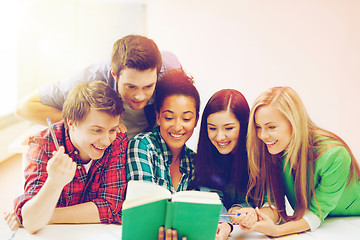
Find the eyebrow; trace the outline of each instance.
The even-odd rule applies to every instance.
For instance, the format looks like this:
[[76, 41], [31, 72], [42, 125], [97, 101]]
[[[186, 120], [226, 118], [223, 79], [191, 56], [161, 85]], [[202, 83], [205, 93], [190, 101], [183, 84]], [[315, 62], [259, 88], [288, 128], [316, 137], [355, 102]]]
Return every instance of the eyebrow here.
[[[124, 86], [125, 85], [131, 86], [140, 87], [136, 85], [128, 82], [124, 82]], [[151, 83], [147, 85], [146, 85], [142, 87], [146, 87], [153, 86], [155, 83], [156, 85], [156, 82], [152, 82], [154, 83]]]
[[[264, 124], [265, 126], [270, 124], [274, 124], [274, 122], [268, 122]], [[259, 126], [261, 124], [259, 124], [255, 122], [255, 125]]]
[[104, 128], [104, 127], [97, 125], [90, 125], [90, 127]]
[[[174, 112], [170, 110], [165, 110], [161, 113], [166, 113], [166, 112], [174, 114]], [[189, 114], [187, 113], [196, 114], [194, 112], [190, 111], [186, 111], [181, 114]]]
[[[235, 125], [237, 123], [226, 123], [228, 124], [224, 124], [223, 126]], [[215, 124], [209, 123], [206, 124], [209, 125], [215, 126]]]
[[[99, 128], [104, 129], [106, 128], [99, 125], [90, 125], [90, 127], [95, 128]], [[112, 129], [119, 127], [120, 124], [117, 125], [111, 128]]]

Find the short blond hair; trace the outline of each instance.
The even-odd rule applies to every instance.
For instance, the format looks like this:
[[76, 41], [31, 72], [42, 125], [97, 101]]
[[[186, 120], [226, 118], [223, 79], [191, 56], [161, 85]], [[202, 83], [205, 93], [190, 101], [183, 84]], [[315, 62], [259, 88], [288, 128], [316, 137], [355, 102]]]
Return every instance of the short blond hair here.
[[65, 127], [68, 127], [67, 122], [68, 120], [72, 120], [76, 124], [82, 121], [91, 109], [101, 111], [115, 117], [121, 115], [124, 111], [123, 105], [122, 101], [118, 92], [113, 89], [107, 84], [101, 81], [93, 81], [81, 83], [74, 87], [67, 96], [63, 106], [62, 115], [65, 123]]

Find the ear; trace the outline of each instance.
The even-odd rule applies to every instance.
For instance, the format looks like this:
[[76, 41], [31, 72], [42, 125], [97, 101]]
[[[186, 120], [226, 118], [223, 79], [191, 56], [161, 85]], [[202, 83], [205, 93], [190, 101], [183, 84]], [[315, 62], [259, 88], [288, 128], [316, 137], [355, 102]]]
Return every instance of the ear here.
[[75, 122], [71, 120], [67, 119], [66, 120], [67, 124], [69, 128], [69, 129], [75, 126]]
[[157, 125], [161, 125], [159, 124], [160, 120], [160, 115], [157, 111], [156, 113], [156, 121]]
[[112, 67], [111, 66], [110, 72], [111, 70], [111, 74], [116, 81], [117, 82], [118, 82], [118, 78]]

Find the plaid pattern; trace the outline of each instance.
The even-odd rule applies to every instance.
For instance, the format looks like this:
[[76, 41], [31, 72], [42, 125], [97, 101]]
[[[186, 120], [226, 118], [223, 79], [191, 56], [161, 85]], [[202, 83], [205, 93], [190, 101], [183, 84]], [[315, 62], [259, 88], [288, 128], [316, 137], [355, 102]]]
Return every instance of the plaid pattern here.
[[[77, 150], [72, 144], [67, 131], [62, 120], [52, 126], [54, 130], [60, 146], [64, 146], [66, 153], [78, 164], [74, 179], [64, 187], [57, 203], [57, 207], [65, 207], [87, 202], [94, 202], [98, 208], [100, 219], [102, 223], [121, 223], [121, 209], [125, 195], [125, 191], [127, 184], [125, 174], [125, 159], [126, 148], [128, 140], [125, 134], [118, 134], [115, 140], [106, 150], [102, 158], [97, 160], [94, 160], [87, 174]], [[49, 129], [45, 129], [38, 134], [30, 138], [29, 143], [30, 146], [27, 155], [27, 164], [25, 170], [25, 183], [24, 194], [14, 200], [15, 211], [21, 223], [22, 221], [21, 210], [24, 204], [35, 196], [39, 191], [48, 177], [46, 169], [47, 163], [56, 149], [51, 136]]]
[[[153, 182], [168, 189], [173, 193], [175, 192], [170, 175], [170, 166], [173, 157], [165, 142], [161, 136], [160, 133], [159, 127], [155, 127], [152, 132], [142, 133], [138, 134], [129, 141], [127, 153], [127, 162], [126, 166], [127, 180], [139, 180]], [[184, 146], [181, 153], [180, 171], [183, 175], [176, 191], [182, 191], [187, 190], [189, 182], [193, 180], [194, 176], [194, 165], [195, 153], [190, 149]]]

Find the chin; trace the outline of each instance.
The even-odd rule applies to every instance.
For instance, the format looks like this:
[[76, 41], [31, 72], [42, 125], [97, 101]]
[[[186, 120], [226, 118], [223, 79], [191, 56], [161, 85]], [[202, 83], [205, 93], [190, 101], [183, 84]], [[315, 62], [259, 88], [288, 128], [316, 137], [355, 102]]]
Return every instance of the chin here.
[[224, 155], [228, 153], [229, 153], [229, 151], [225, 149], [217, 149], [220, 154]]
[[91, 159], [95, 159], [94, 160], [102, 158], [104, 154], [104, 152], [102, 153], [96, 153], [89, 155]]
[[270, 154], [273, 155], [279, 154], [279, 153], [283, 151], [269, 151]]
[[143, 109], [146, 105], [134, 105], [130, 106], [133, 110], [139, 110]]

